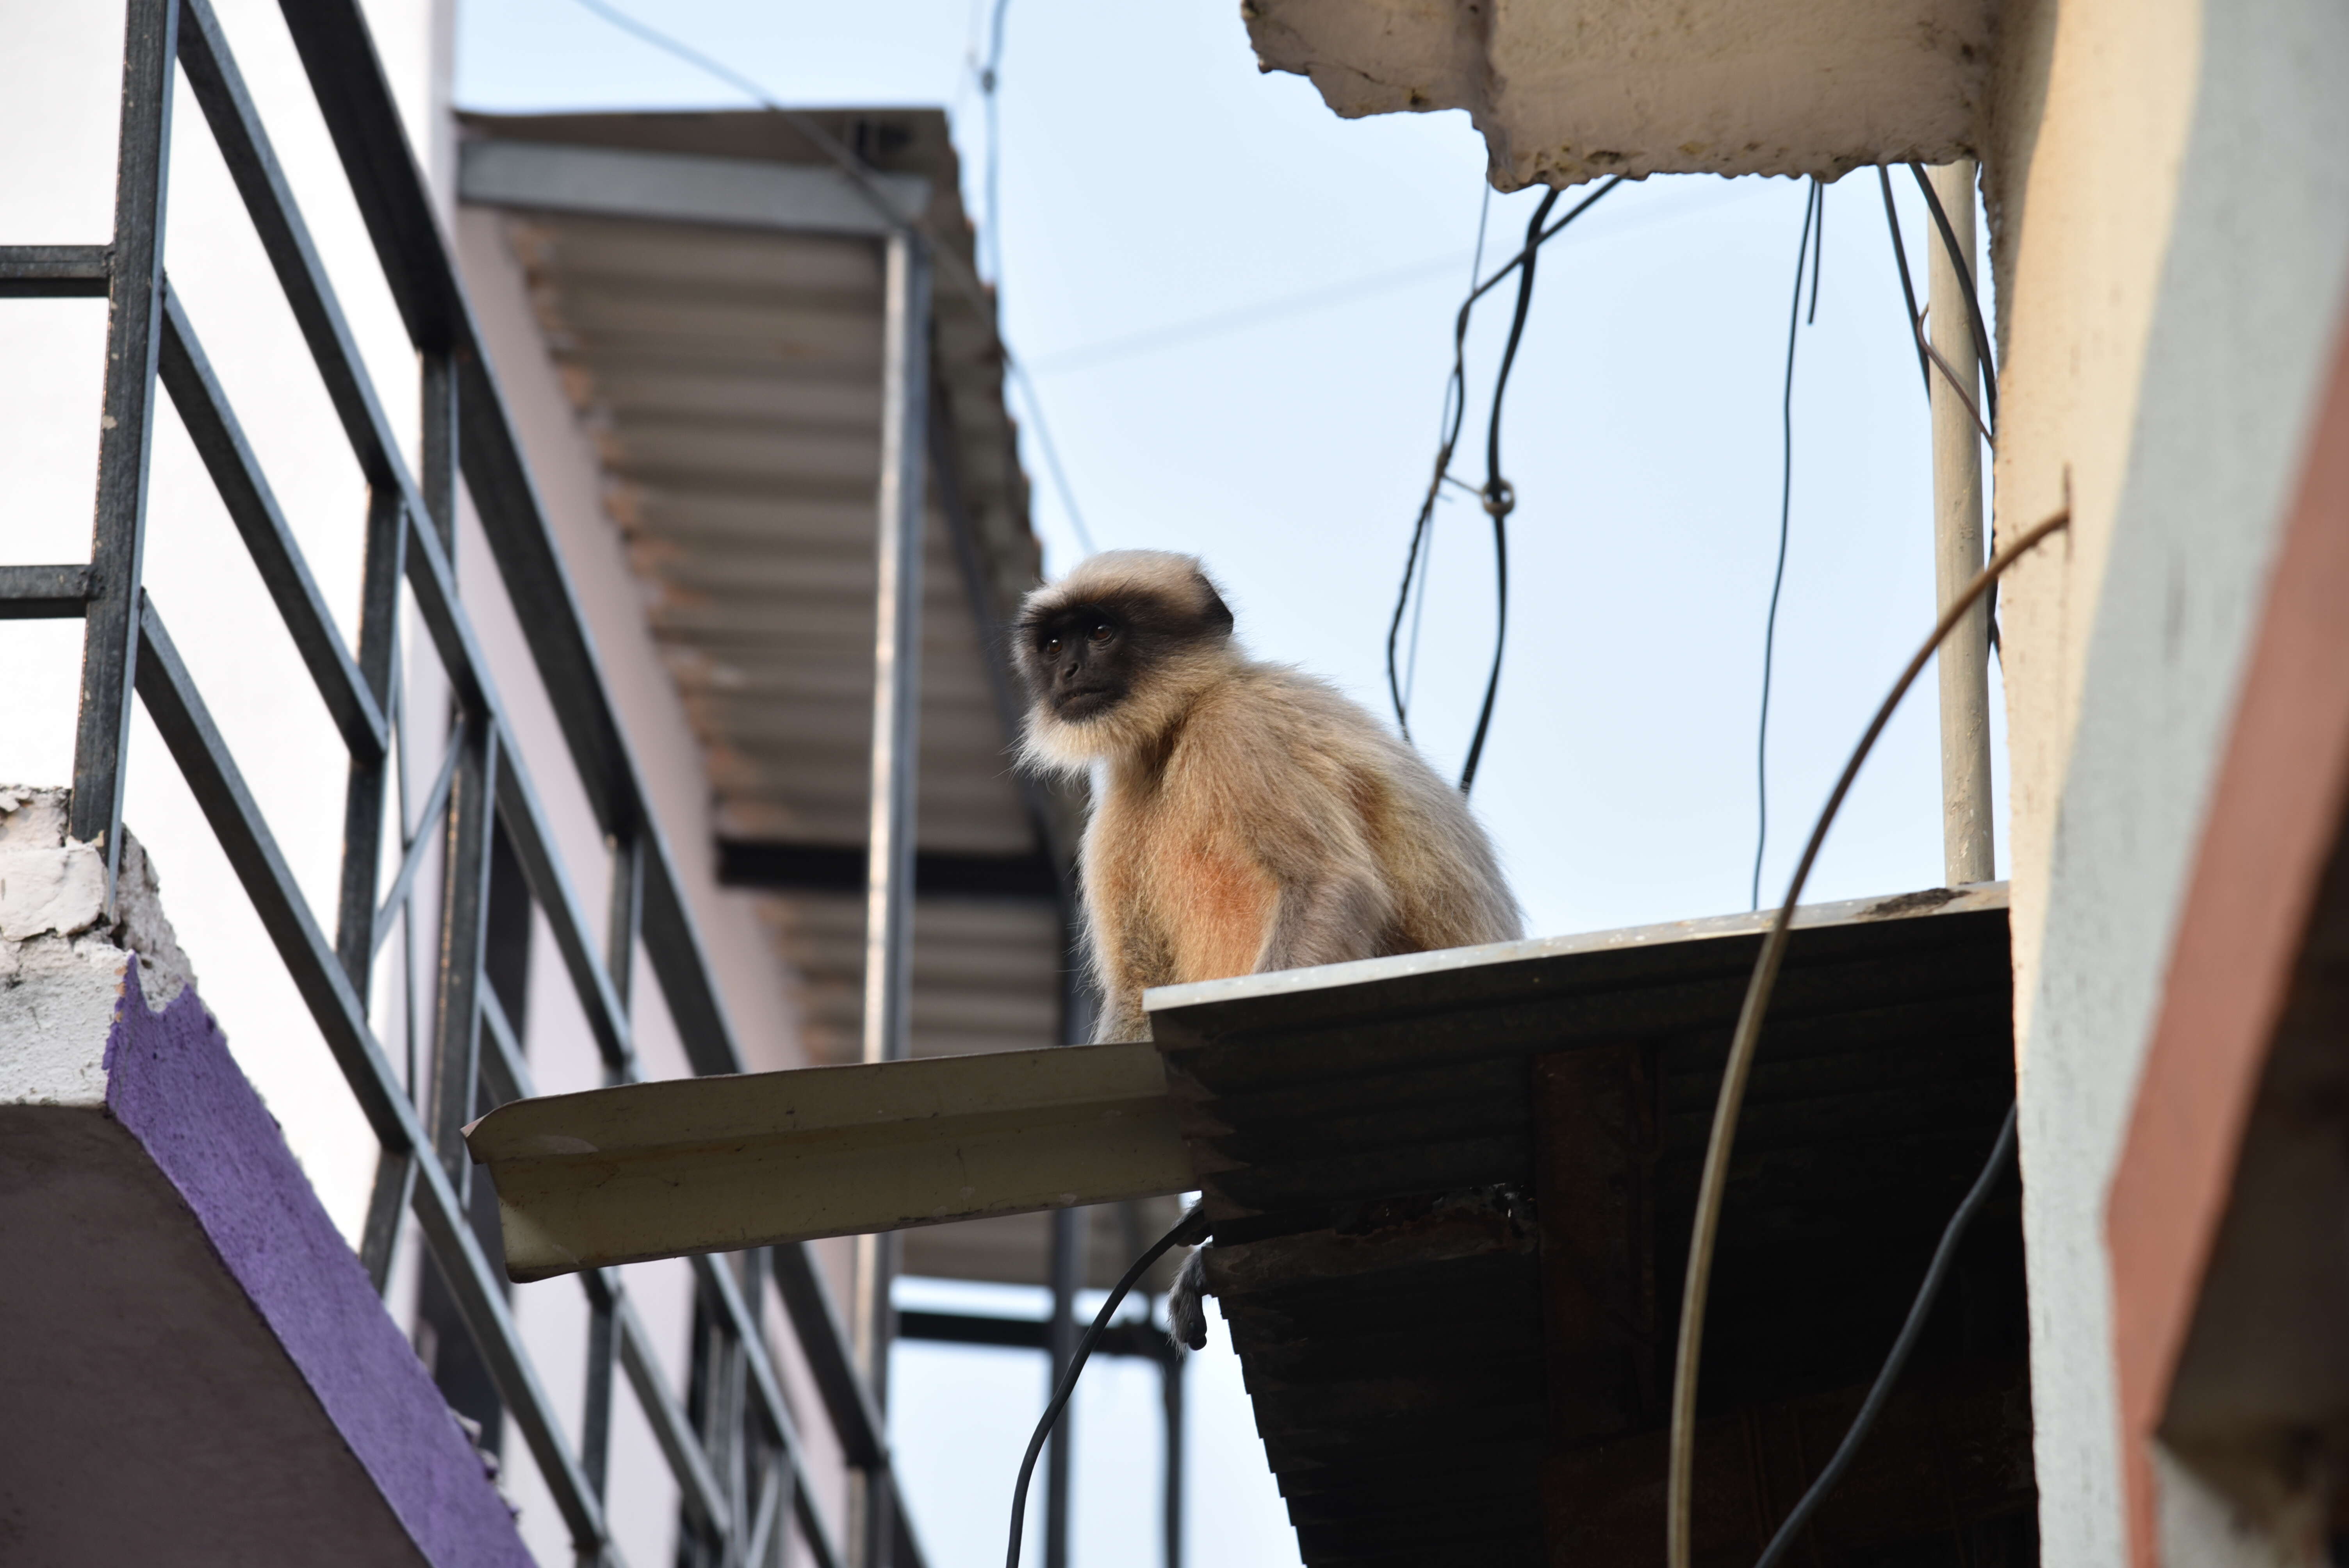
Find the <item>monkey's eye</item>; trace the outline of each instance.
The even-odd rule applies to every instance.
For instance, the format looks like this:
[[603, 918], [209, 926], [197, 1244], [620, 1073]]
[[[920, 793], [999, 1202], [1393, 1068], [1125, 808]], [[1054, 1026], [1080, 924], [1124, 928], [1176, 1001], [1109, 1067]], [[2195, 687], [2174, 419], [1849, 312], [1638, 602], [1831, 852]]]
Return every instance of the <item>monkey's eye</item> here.
[[1057, 656], [1063, 647], [1063, 640], [1057, 633], [1044, 637], [1040, 649], [1046, 657]]
[[1090, 642], [1097, 645], [1107, 644], [1114, 633], [1114, 626], [1105, 620], [1096, 619], [1088, 624], [1086, 634]]

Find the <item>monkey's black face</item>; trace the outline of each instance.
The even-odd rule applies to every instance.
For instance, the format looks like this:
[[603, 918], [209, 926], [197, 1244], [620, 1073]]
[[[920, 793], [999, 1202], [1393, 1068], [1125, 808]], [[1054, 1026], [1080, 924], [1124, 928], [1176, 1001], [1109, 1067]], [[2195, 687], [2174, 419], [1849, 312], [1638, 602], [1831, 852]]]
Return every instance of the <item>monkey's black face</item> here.
[[1059, 719], [1075, 723], [1092, 718], [1114, 707], [1130, 693], [1146, 644], [1154, 640], [1146, 634], [1139, 639], [1132, 617], [1109, 605], [1082, 603], [1066, 606], [1030, 620], [1021, 628], [1025, 638], [1022, 664], [1033, 697]]
[[1019, 665], [1033, 700], [1055, 719], [1074, 724], [1096, 718], [1127, 700], [1172, 658], [1201, 645], [1228, 638], [1232, 624], [1231, 613], [1203, 578], [1192, 594], [1121, 588], [1065, 603], [1036, 604], [1024, 615], [1018, 629]]

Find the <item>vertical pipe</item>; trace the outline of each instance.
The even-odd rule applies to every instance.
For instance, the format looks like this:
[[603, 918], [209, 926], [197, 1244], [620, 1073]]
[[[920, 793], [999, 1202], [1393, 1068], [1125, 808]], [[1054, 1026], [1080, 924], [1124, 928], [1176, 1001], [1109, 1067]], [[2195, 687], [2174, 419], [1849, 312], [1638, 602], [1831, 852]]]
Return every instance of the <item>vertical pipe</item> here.
[[[1079, 1332], [1075, 1314], [1075, 1298], [1084, 1277], [1085, 1211], [1063, 1207], [1051, 1212], [1050, 1242], [1051, 1309], [1047, 1339], [1050, 1373], [1048, 1389], [1056, 1388], [1074, 1357]], [[1073, 1398], [1050, 1436], [1047, 1456], [1047, 1509], [1045, 1523], [1045, 1568], [1068, 1568], [1071, 1506]]]
[[620, 1287], [616, 1270], [590, 1270], [584, 1277], [590, 1309], [586, 1382], [582, 1413], [581, 1465], [584, 1479], [599, 1501], [605, 1498], [609, 1462], [609, 1439], [614, 1401], [614, 1372], [617, 1353], [616, 1312]]
[[[919, 672], [930, 315], [929, 258], [916, 236], [901, 229], [885, 243], [882, 457], [877, 495], [874, 676], [862, 1055], [867, 1062], [901, 1059], [908, 1054], [911, 908]], [[857, 1237], [853, 1331], [854, 1355], [879, 1407], [885, 1411], [888, 1350], [894, 1319], [889, 1295], [897, 1249], [893, 1235]], [[887, 1568], [895, 1532], [885, 1477], [864, 1475], [857, 1512], [856, 1568]]]
[[78, 723], [69, 830], [73, 838], [104, 844], [109, 911], [119, 866], [123, 777], [135, 669], [152, 417], [160, 339], [158, 321], [179, 9], [176, 0], [131, 0], [126, 23], [107, 349], [92, 552], [92, 593], [86, 607], [85, 650]]
[[471, 1118], [479, 1073], [480, 991], [483, 984], [492, 837], [494, 817], [496, 754], [495, 733], [482, 715], [466, 715], [452, 743], [465, 748], [452, 779], [443, 855], [442, 902], [433, 1055], [434, 1112], [429, 1125], [435, 1149], [461, 1202], [470, 1192], [471, 1162], [460, 1130]]
[[[598, 1271], [587, 1274], [589, 1331], [582, 1421], [581, 1467], [587, 1483], [600, 1501], [606, 1494], [617, 1346], [616, 1315], [620, 1289], [616, 1271]], [[607, 909], [605, 963], [617, 1001], [624, 1011], [629, 1006], [634, 955], [641, 921], [643, 851], [640, 834], [607, 839], [611, 861], [611, 883]], [[604, 1071], [607, 1086], [617, 1079], [608, 1065]]]
[[1169, 1351], [1161, 1361], [1164, 1417], [1164, 1480], [1163, 1509], [1164, 1553], [1164, 1568], [1183, 1568], [1184, 1544], [1185, 1407], [1185, 1374], [1187, 1357], [1170, 1343]]
[[[1993, 879], [1988, 680], [1988, 604], [1978, 601], [1943, 643], [1937, 662], [1940, 696], [1945, 880], [1951, 886]], [[1931, 408], [1937, 607], [1946, 607], [1979, 573], [1983, 561], [1982, 441], [1973, 411], [1942, 376], [1931, 378]], [[1967, 299], [1967, 284], [1937, 231], [1929, 239], [1930, 341], [1980, 407], [1980, 369]], [[1963, 160], [1936, 168], [1928, 172], [1971, 273], [1975, 251], [1975, 163]]]

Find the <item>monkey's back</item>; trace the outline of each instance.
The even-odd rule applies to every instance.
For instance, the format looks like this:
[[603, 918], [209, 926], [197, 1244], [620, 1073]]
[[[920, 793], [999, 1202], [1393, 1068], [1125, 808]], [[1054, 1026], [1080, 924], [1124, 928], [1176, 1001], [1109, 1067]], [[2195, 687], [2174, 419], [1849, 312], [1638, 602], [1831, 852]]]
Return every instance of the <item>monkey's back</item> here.
[[1237, 797], [1226, 806], [1235, 820], [1261, 820], [1268, 830], [1254, 847], [1280, 872], [1285, 862], [1313, 854], [1361, 860], [1384, 894], [1371, 956], [1514, 940], [1523, 935], [1520, 911], [1500, 872], [1492, 844], [1458, 792], [1437, 775], [1418, 752], [1326, 682], [1289, 667], [1250, 662], [1231, 680], [1202, 700], [1166, 758], [1169, 783], [1184, 773], [1228, 783]]

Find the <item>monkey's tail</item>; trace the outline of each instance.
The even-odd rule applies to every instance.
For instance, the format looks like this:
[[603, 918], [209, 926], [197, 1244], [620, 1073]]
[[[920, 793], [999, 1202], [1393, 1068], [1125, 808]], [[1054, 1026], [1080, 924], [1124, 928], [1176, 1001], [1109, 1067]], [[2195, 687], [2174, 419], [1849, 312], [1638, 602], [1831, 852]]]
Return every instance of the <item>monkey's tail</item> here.
[[1205, 1248], [1195, 1247], [1181, 1266], [1168, 1295], [1170, 1338], [1177, 1345], [1195, 1351], [1204, 1349], [1207, 1331], [1203, 1295], [1206, 1294], [1204, 1268]]

